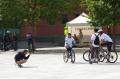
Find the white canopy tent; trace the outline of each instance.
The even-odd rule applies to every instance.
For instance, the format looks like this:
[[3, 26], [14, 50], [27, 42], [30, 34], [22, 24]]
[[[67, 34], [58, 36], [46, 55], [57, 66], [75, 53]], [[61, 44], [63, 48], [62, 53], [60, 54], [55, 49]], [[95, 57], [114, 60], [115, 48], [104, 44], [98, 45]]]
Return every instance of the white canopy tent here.
[[94, 28], [90, 26], [89, 22], [87, 22], [91, 20], [87, 18], [89, 16], [84, 13], [81, 14], [81, 15], [71, 21], [66, 23], [67, 28], [68, 26], [68, 31], [71, 33], [73, 34], [71, 35], [76, 34], [79, 38], [79, 30], [81, 29], [83, 34], [83, 38], [82, 42], [90, 42], [90, 38], [91, 34], [93, 34], [94, 31], [93, 30]]
[[84, 13], [81, 14], [81, 15], [71, 21], [66, 23], [67, 26], [89, 26], [91, 25], [87, 22], [91, 20], [87, 18], [89, 16]]

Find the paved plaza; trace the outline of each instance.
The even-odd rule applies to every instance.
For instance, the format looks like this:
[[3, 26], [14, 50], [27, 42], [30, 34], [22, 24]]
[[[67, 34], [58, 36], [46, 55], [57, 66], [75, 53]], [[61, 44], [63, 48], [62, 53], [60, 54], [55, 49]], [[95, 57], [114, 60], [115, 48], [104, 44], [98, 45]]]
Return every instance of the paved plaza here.
[[11, 51], [4, 52], [0, 52], [0, 79], [120, 79], [120, 59], [115, 63], [112, 64], [108, 63], [102, 63], [94, 64], [90, 65], [88, 62], [84, 61], [82, 57], [82, 53], [77, 53], [76, 56], [76, 62], [73, 64], [69, 62], [64, 64], [63, 59], [62, 53], [46, 54], [32, 54], [30, 58], [27, 63], [23, 64], [24, 68], [18, 68], [15, 63], [14, 61], [14, 57], [16, 53], [17, 52]]

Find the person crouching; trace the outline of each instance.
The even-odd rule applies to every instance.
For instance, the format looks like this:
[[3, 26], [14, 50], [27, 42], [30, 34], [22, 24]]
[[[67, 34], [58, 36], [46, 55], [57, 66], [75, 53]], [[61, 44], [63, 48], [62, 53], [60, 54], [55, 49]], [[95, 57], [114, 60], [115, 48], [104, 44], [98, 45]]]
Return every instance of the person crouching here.
[[26, 63], [29, 57], [30, 57], [30, 53], [26, 50], [19, 52], [16, 54], [14, 60], [15, 58], [15, 62], [18, 66], [18, 67], [22, 68], [20, 67], [24, 67], [20, 64]]

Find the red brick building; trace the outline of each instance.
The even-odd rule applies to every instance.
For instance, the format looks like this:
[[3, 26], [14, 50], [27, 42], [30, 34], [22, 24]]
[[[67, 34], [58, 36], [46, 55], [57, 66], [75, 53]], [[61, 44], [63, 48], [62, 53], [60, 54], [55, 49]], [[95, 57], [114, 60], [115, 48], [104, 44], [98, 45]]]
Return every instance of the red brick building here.
[[32, 33], [35, 38], [41, 38], [42, 40], [41, 41], [45, 40], [48, 41], [55, 39], [53, 38], [58, 38], [63, 39], [64, 37], [64, 25], [62, 23], [58, 22], [57, 21], [55, 25], [51, 25], [46, 22], [45, 20], [40, 20], [42, 21], [37, 21], [39, 22], [35, 23], [35, 25], [33, 26], [30, 24], [26, 22], [21, 28], [21, 36], [24, 38], [25, 37], [27, 33]]
[[64, 35], [64, 25], [63, 24], [58, 22], [54, 25], [50, 25], [46, 22], [42, 20], [42, 21], [37, 22], [33, 28], [30, 24], [26, 23], [23, 27], [22, 25], [21, 31], [23, 38], [27, 33], [31, 33], [30, 32], [35, 36], [53, 36], [57, 35], [62, 36]]
[[110, 29], [106, 28], [108, 27], [103, 27], [104, 31], [107, 33], [114, 35], [115, 34], [116, 35], [120, 35], [120, 24], [119, 24], [114, 27], [110, 27]]
[[[53, 40], [54, 38], [58, 40], [61, 39], [63, 40], [64, 38], [64, 23], [63, 25], [62, 21], [56, 22], [55, 25], [51, 25], [44, 20], [41, 20], [37, 22], [38, 23], [35, 23], [34, 27], [30, 25], [32, 24], [30, 24], [26, 23], [22, 26], [20, 32], [21, 30], [21, 36], [24, 37], [26, 37], [24, 36], [28, 33], [32, 33], [34, 36], [34, 37], [43, 39], [44, 40], [48, 39], [49, 40]], [[113, 34], [120, 35], [120, 25], [116, 25], [115, 27], [111, 29], [111, 34]], [[74, 15], [71, 17], [70, 15], [69, 20], [73, 19], [73, 16], [75, 19], [76, 15]], [[108, 29], [106, 28], [102, 28], [104, 29], [106, 33], [108, 33]], [[79, 15], [78, 13], [77, 15]]]
[[[60, 40], [64, 40], [64, 28], [65, 24], [64, 26], [65, 22], [63, 22], [65, 19], [66, 23], [68, 20], [68, 16], [67, 15], [63, 15], [62, 19], [58, 21], [53, 25], [51, 25], [47, 22], [45, 21], [47, 20], [41, 20], [35, 23], [35, 25], [33, 26], [27, 22], [25, 23], [24, 24], [21, 28], [20, 31], [21, 36], [24, 38], [25, 37], [27, 33], [32, 33], [34, 37], [44, 39], [42, 40], [46, 40], [46, 37], [49, 41], [49, 39], [52, 40], [55, 38], [55, 39]], [[77, 16], [79, 14], [75, 15], [75, 14], [71, 16], [69, 16], [69, 20], [71, 20]]]

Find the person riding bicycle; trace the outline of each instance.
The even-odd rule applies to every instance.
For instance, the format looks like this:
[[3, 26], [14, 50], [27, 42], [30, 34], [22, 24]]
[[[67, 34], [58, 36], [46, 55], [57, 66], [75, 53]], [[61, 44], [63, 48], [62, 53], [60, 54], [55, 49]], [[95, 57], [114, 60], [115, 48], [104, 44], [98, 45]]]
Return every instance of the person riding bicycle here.
[[[65, 46], [67, 50], [67, 51], [71, 51], [72, 48], [75, 44], [76, 43], [74, 39], [71, 35], [71, 33], [68, 33], [68, 35], [65, 39]], [[70, 55], [71, 57], [71, 52]]]
[[113, 42], [110, 36], [105, 33], [104, 33], [102, 29], [98, 30], [98, 31], [100, 39], [100, 44], [103, 45], [107, 45], [107, 49], [109, 53], [111, 50], [112, 44]]
[[[92, 36], [91, 36], [91, 47], [90, 48], [91, 49], [91, 60], [90, 63], [92, 63], [93, 61], [99, 61], [97, 60], [98, 59], [98, 54], [99, 54], [99, 40], [97, 40], [97, 35], [99, 37], [98, 31], [99, 29], [96, 28], [94, 29], [94, 34], [92, 34]], [[98, 41], [98, 43], [95, 43], [95, 41]], [[96, 55], [96, 58], [94, 57]], [[99, 39], [99, 38], [98, 38]], [[97, 58], [97, 59], [96, 58]], [[96, 59], [96, 60], [95, 59]]]

